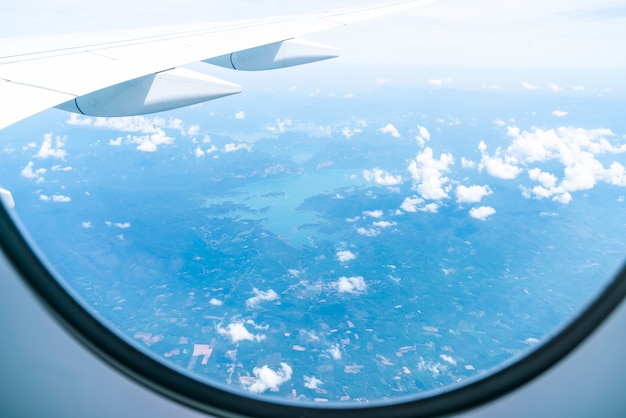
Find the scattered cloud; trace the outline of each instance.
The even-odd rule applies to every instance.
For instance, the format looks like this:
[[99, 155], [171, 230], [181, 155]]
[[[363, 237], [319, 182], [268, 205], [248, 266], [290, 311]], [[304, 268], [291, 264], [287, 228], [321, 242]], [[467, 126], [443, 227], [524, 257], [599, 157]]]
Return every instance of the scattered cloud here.
[[363, 215], [375, 218], [381, 218], [383, 215], [383, 211], [381, 210], [376, 210], [372, 211], [363, 211]]
[[402, 182], [402, 178], [400, 175], [394, 176], [388, 172], [378, 168], [375, 168], [371, 170], [364, 170], [363, 175], [364, 179], [368, 181], [373, 181], [380, 185], [385, 186], [394, 186], [399, 184]]
[[55, 165], [51, 167], [52, 172], [53, 171], [71, 171], [74, 169], [70, 166], [65, 166]]
[[223, 151], [226, 153], [235, 152], [241, 150], [245, 150], [251, 153], [252, 147], [250, 144], [244, 143], [234, 144], [236, 143], [230, 143], [225, 145]]
[[200, 126], [196, 124], [189, 126], [188, 130], [187, 128], [186, 136], [195, 136], [199, 134], [200, 130]]
[[34, 161], [29, 161], [26, 166], [22, 169], [21, 174], [24, 177], [28, 179], [36, 179], [36, 183], [40, 183], [44, 181], [44, 179], [42, 175], [46, 173], [47, 169], [43, 168], [34, 169]]
[[556, 117], [563, 117], [567, 115], [568, 113], [567, 111], [557, 110], [559, 109], [552, 111], [552, 115]]
[[[137, 144], [136, 149], [143, 152], [156, 152], [161, 145], [167, 145], [174, 142], [174, 137], [166, 134], [165, 129], [170, 129], [178, 131], [182, 136], [197, 136], [201, 128], [195, 124], [188, 126], [180, 119], [176, 118], [171, 118], [167, 119], [160, 117], [133, 116], [125, 117], [84, 117], [74, 114], [70, 114], [70, 118], [65, 122], [70, 125], [107, 129], [116, 131], [130, 133], [125, 137], [126, 143], [133, 144]], [[123, 137], [118, 137], [109, 141], [109, 145], [118, 146], [122, 145]]]
[[41, 146], [35, 157], [42, 159], [50, 158], [65, 159], [66, 155], [66, 150], [63, 148], [67, 139], [66, 137], [56, 136], [54, 139], [51, 133], [46, 133]]
[[222, 328], [221, 326], [217, 325], [217, 330], [219, 334], [228, 338], [234, 343], [238, 343], [240, 341], [261, 341], [265, 339], [265, 335], [258, 334], [254, 334], [250, 333], [242, 322], [234, 322], [229, 324], [226, 328]]
[[273, 125], [266, 125], [265, 129], [271, 132], [276, 133], [282, 133], [286, 132], [286, 128], [292, 126], [293, 122], [289, 119], [282, 120], [280, 119], [276, 119], [276, 123]]
[[329, 355], [330, 355], [332, 359], [336, 360], [340, 360], [342, 356], [342, 353], [340, 348], [338, 344], [333, 344], [327, 351]]
[[477, 207], [471, 208], [469, 212], [470, 216], [476, 219], [483, 221], [485, 220], [492, 215], [496, 213], [495, 209], [489, 206], [479, 206], [481, 207]]
[[457, 364], [456, 360], [450, 356], [443, 354], [441, 354], [440, 357], [442, 360], [454, 366], [458, 365]]
[[432, 200], [440, 200], [449, 197], [447, 193], [451, 187], [447, 183], [451, 180], [443, 175], [443, 174], [449, 171], [449, 166], [454, 164], [454, 159], [452, 155], [448, 153], [440, 155], [439, 159], [434, 158], [432, 149], [428, 147], [420, 152], [410, 164], [408, 169], [412, 176], [413, 180], [413, 189], [417, 191], [423, 199]]
[[372, 225], [379, 228], [387, 228], [393, 226], [397, 225], [396, 224], [395, 222], [383, 221], [377, 221], [372, 223]]
[[136, 150], [144, 152], [157, 152], [159, 145], [166, 145], [174, 143], [174, 138], [166, 135], [164, 131], [161, 131], [153, 134], [141, 135], [140, 136], [130, 135], [127, 136], [127, 141], [130, 143], [137, 144]]
[[213, 306], [222, 306], [223, 302], [221, 300], [214, 298], [213, 298], [209, 300], [209, 304]]
[[493, 156], [490, 156], [486, 151], [488, 146], [482, 140], [477, 148], [481, 151], [482, 157], [478, 167], [479, 172], [486, 168], [487, 173], [494, 177], [504, 179], [514, 179], [523, 170], [516, 166], [517, 160], [509, 155], [507, 154], [503, 155], [502, 149], [498, 148]]
[[341, 276], [338, 281], [332, 284], [333, 287], [336, 288], [339, 293], [353, 293], [351, 294], [361, 293], [366, 290], [367, 287], [363, 277], [361, 276], [347, 277]]
[[362, 132], [362, 129], [360, 128], [356, 128], [352, 129], [348, 127], [344, 127], [341, 132], [343, 136], [347, 139], [349, 139], [356, 134]]
[[304, 385], [306, 388], [314, 390], [319, 388], [323, 383], [321, 380], [315, 377], [309, 376], [304, 376]]
[[373, 228], [368, 228], [360, 227], [358, 228], [357, 229], [357, 233], [364, 236], [371, 237], [375, 237], [379, 235], [380, 231], [380, 230]]
[[393, 124], [389, 123], [383, 127], [379, 129], [380, 132], [384, 134], [390, 134], [391, 136], [395, 138], [399, 138], [401, 136], [397, 129]]
[[344, 250], [342, 251], [338, 251], [336, 254], [337, 259], [341, 262], [343, 263], [356, 259], [356, 255], [350, 251], [348, 250]]
[[267, 291], [262, 291], [254, 287], [253, 292], [254, 296], [246, 300], [246, 304], [247, 308], [254, 308], [264, 301], [273, 301], [279, 298], [278, 294], [273, 290], [271, 289]]
[[245, 113], [243, 110], [235, 113], [235, 119], [242, 120], [246, 119], [245, 118]]
[[466, 159], [467, 158], [463, 157], [461, 159], [461, 164], [463, 168], [474, 168], [476, 164], [475, 163], [474, 161]]
[[261, 367], [255, 367], [253, 370], [254, 378], [252, 381], [244, 383], [244, 387], [249, 391], [253, 393], [262, 393], [268, 390], [277, 391], [282, 384], [290, 380], [292, 376], [292, 368], [287, 363], [281, 362], [280, 365], [280, 369], [275, 371], [270, 369], [268, 365], [265, 365]]
[[418, 136], [417, 134], [416, 139], [420, 145], [420, 146], [424, 147], [425, 143], [429, 141], [431, 136], [427, 128], [423, 126], [418, 125], [417, 127], [418, 131]]
[[211, 147], [204, 149], [202, 149], [199, 145], [194, 151], [194, 155], [198, 158], [204, 157], [205, 155], [218, 151], [218, 149], [215, 145], [211, 145]]
[[379, 77], [376, 80], [376, 84], [381, 85], [382, 85], [390, 83], [391, 80], [389, 78]]
[[420, 206], [424, 203], [424, 199], [423, 199], [416, 196], [412, 197], [406, 197], [400, 207], [403, 211], [408, 212], [416, 212], [418, 211]]
[[82, 223], [81, 221], [81, 226], [86, 229], [89, 229], [93, 227], [92, 223], [88, 221], [83, 221]]
[[48, 195], [41, 194], [40, 196], [40, 200], [45, 201], [60, 202], [64, 203], [72, 201], [71, 200], [71, 198], [67, 196], [57, 194], [50, 196], [46, 196]]
[[481, 201], [483, 197], [489, 195], [493, 194], [492, 190], [486, 185], [481, 186], [477, 185], [473, 185], [468, 187], [463, 185], [459, 185], [456, 190], [457, 203], [477, 203]]
[[626, 144], [619, 144], [608, 139], [616, 136], [610, 129], [588, 129], [569, 127], [564, 127], [546, 130], [535, 128], [529, 131], [523, 131], [515, 127], [508, 127], [508, 134], [512, 139], [510, 146], [501, 153], [513, 160], [528, 165], [553, 161], [559, 162], [563, 167], [563, 176], [560, 180], [556, 174], [545, 172], [537, 167], [528, 168], [528, 174], [530, 179], [539, 183], [536, 187], [522, 189], [527, 197], [546, 198], [565, 204], [569, 203], [572, 198], [571, 192], [592, 189], [599, 180], [616, 186], [626, 186], [626, 178], [623, 165], [614, 160], [607, 169], [595, 156], [599, 154], [620, 154], [626, 152]]

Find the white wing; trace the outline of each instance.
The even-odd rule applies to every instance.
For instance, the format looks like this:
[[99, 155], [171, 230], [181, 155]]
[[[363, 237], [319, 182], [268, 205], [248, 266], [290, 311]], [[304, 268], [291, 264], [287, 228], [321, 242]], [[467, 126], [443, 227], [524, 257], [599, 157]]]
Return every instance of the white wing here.
[[[264, 69], [263, 61], [285, 41], [306, 34], [336, 27], [400, 11], [428, 3], [434, 0], [412, 0], [310, 15], [289, 16], [258, 20], [134, 31], [100, 33], [81, 36], [0, 40], [0, 129], [48, 108], [63, 104], [60, 108], [95, 115], [147, 113], [174, 108], [238, 92], [239, 86], [176, 67], [204, 60], [219, 64], [235, 51], [244, 51], [239, 61], [256, 60], [261, 64], [247, 69]], [[274, 67], [300, 64], [317, 59], [309, 57], [298, 60], [298, 54], [307, 48], [307, 44], [285, 45], [295, 51], [295, 56], [287, 56], [285, 62]], [[308, 45], [309, 50], [318, 50], [319, 60], [333, 56], [318, 45]]]

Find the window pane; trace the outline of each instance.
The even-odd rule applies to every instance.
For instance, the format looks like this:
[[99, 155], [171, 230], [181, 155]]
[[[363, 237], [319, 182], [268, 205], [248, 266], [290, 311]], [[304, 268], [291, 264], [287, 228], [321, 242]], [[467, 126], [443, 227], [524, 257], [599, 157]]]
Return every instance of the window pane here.
[[[372, 60], [364, 67], [356, 58], [270, 73], [242, 74], [206, 66], [210, 74], [249, 86], [242, 95], [158, 115], [123, 118], [93, 118], [49, 111], [1, 132], [0, 184], [13, 192], [18, 216], [60, 278], [106, 323], [171, 366], [246, 392], [303, 401], [362, 402], [424, 394], [463, 382], [497, 368], [540, 344], [579, 312], [608, 283], [624, 259], [626, 132], [623, 71], [580, 68], [588, 64], [570, 59], [566, 71], [522, 67], [477, 69], [466, 55], [455, 60], [439, 57], [439, 68], [425, 68], [418, 59], [389, 67]], [[435, 16], [424, 17], [426, 34], [437, 30]]]

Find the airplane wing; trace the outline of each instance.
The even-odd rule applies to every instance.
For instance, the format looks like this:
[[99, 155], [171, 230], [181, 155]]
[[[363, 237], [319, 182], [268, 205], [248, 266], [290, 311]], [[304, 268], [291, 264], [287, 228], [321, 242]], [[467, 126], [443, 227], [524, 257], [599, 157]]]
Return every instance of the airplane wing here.
[[404, 10], [429, 3], [435, 0], [407, 0], [358, 8], [305, 15], [288, 16], [265, 19], [134, 31], [114, 32], [54, 37], [0, 40], [0, 129], [53, 106], [85, 114], [107, 116], [147, 113], [179, 107], [239, 92], [239, 86], [198, 73], [176, 67], [204, 60], [218, 65], [227, 64], [237, 69], [267, 69], [304, 63], [336, 56], [318, 44], [303, 42], [289, 43], [296, 37]]

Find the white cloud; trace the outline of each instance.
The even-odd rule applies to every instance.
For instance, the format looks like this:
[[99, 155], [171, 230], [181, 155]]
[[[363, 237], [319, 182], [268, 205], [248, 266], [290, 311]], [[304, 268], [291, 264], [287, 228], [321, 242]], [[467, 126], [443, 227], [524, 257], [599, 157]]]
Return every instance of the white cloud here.
[[436, 377], [445, 371], [447, 367], [438, 362], [436, 363], [430, 362], [426, 362], [421, 356], [417, 366], [420, 371], [427, 371], [431, 372], [432, 376]]
[[275, 125], [268, 125], [264, 128], [271, 132], [275, 132], [282, 133], [286, 132], [286, 128], [292, 126], [292, 120], [288, 119], [283, 120], [279, 119], [276, 119], [276, 121]]
[[522, 82], [521, 84], [524, 89], [529, 90], [534, 90], [538, 89], [538, 86], [535, 85], [527, 82]]
[[469, 160], [464, 157], [461, 158], [461, 163], [463, 168], [474, 168], [475, 166], [475, 162], [471, 160]]
[[234, 343], [241, 341], [262, 341], [266, 336], [259, 334], [254, 334], [250, 333], [242, 322], [233, 322], [228, 325], [227, 328], [221, 328], [218, 324], [217, 330], [220, 335], [227, 337]]
[[215, 298], [213, 298], [209, 300], [209, 304], [213, 306], [220, 306], [224, 303], [220, 300]]
[[442, 360], [452, 365], [456, 366], [457, 364], [456, 360], [450, 356], [443, 354], [441, 354], [440, 357]]
[[200, 126], [196, 124], [192, 125], [187, 129], [186, 135], [189, 136], [195, 136], [199, 134], [200, 130]]
[[127, 138], [128, 142], [138, 144], [136, 148], [138, 151], [147, 152], [157, 152], [159, 145], [166, 145], [174, 143], [174, 138], [166, 135], [162, 130], [153, 134], [139, 135], [141, 136], [129, 135]]
[[434, 203], [428, 203], [422, 208], [417, 209], [424, 212], [437, 213], [439, 206], [438, 204]]
[[21, 174], [24, 177], [30, 179], [35, 179], [39, 183], [45, 180], [41, 175], [46, 173], [47, 169], [43, 168], [34, 169], [34, 161], [29, 161], [26, 166], [22, 169]]
[[233, 143], [229, 143], [224, 146], [224, 152], [228, 153], [233, 152], [239, 151], [240, 150], [244, 150], [245, 148], [249, 153], [252, 149], [251, 145], [244, 143], [237, 144]]
[[86, 229], [89, 229], [93, 227], [92, 223], [87, 221], [83, 221], [82, 223], [81, 221], [81, 226]]
[[358, 229], [357, 227], [357, 233], [364, 236], [370, 237], [374, 237], [378, 236], [380, 232], [378, 229], [370, 228], [359, 227]]
[[337, 289], [341, 293], [360, 293], [366, 290], [367, 287], [363, 277], [361, 276], [347, 277], [341, 276], [338, 281], [332, 284], [333, 287]]
[[378, 228], [387, 228], [393, 226], [397, 225], [396, 224], [395, 222], [383, 221], [377, 221], [372, 223], [372, 225]]
[[382, 77], [378, 77], [376, 80], [376, 84], [382, 85], [390, 83], [390, 79]]
[[66, 150], [62, 148], [64, 147], [66, 141], [66, 137], [56, 136], [53, 141], [52, 133], [45, 133], [43, 141], [38, 153], [34, 156], [41, 159], [52, 158], [65, 159], [66, 155]]
[[424, 147], [425, 143], [429, 141], [431, 136], [429, 132], [426, 127], [418, 125], [417, 127], [418, 131], [418, 136], [417, 134], [416, 139], [420, 145], [420, 146]]
[[239, 120], [241, 120], [245, 119], [245, 113], [243, 110], [235, 113], [235, 118]]
[[564, 166], [563, 177], [560, 181], [555, 174], [545, 172], [536, 167], [529, 169], [528, 174], [530, 179], [540, 184], [525, 191], [527, 197], [546, 198], [565, 204], [569, 203], [572, 198], [571, 192], [591, 189], [600, 181], [619, 186], [626, 186], [621, 165], [615, 161], [606, 169], [596, 158], [596, 154], [618, 154], [626, 152], [626, 144], [618, 144], [607, 139], [616, 135], [609, 129], [587, 129], [568, 127], [546, 130], [535, 128], [529, 131], [523, 131], [514, 127], [508, 127], [508, 134], [512, 139], [511, 145], [502, 152], [512, 160], [521, 162], [525, 164], [546, 162], [556, 160]]
[[128, 222], [123, 222], [125, 223], [116, 222], [118, 223], [113, 223], [113, 227], [114, 226], [121, 229], [126, 229], [131, 227], [131, 224]]
[[71, 200], [71, 198], [67, 196], [56, 194], [51, 196], [43, 195], [44, 194], [40, 195], [40, 200], [45, 201], [60, 202], [64, 203], [72, 201]]
[[356, 134], [362, 132], [362, 130], [361, 128], [357, 128], [351, 129], [348, 127], [344, 127], [341, 132], [342, 132], [342, 135], [347, 139], [349, 139]]
[[382, 210], [376, 210], [372, 211], [363, 211], [363, 215], [375, 218], [380, 218], [384, 215], [383, 214]]
[[535, 168], [528, 170], [529, 179], [539, 182], [543, 187], [548, 188], [552, 188], [556, 186], [558, 179], [553, 173], [545, 172], [538, 168]]
[[204, 156], [205, 155], [205, 151], [203, 150], [198, 146], [194, 151], [194, 155], [198, 158], [200, 158]]
[[363, 173], [365, 180], [370, 181], [374, 181], [378, 184], [384, 186], [392, 186], [400, 184], [402, 182], [402, 178], [400, 175], [394, 176], [388, 172], [378, 168], [375, 168], [371, 170], [364, 170]]
[[470, 216], [476, 219], [483, 221], [487, 219], [490, 216], [496, 213], [495, 209], [489, 206], [480, 206], [482, 207], [477, 207], [471, 208], [469, 212]]
[[278, 294], [273, 290], [271, 289], [267, 291], [262, 291], [254, 287], [253, 292], [254, 296], [247, 299], [246, 302], [246, 306], [249, 308], [253, 308], [260, 304], [261, 302], [266, 301], [273, 301], [279, 298]]
[[577, 85], [572, 87], [574, 91], [585, 91], [585, 87], [581, 85]]
[[380, 132], [384, 134], [390, 134], [391, 136], [395, 138], [399, 138], [401, 136], [397, 129], [393, 124], [389, 123], [383, 127], [379, 129]]
[[335, 344], [331, 346], [327, 351], [334, 360], [340, 360], [342, 356], [342, 353], [340, 348], [338, 344]]
[[[98, 117], [94, 118], [86, 117], [81, 117], [72, 113], [66, 123], [77, 126], [87, 126], [95, 128], [103, 128], [122, 132], [135, 133], [141, 135], [128, 135], [126, 138], [127, 142], [137, 144], [136, 150], [147, 152], [153, 152], [157, 151], [159, 146], [174, 143], [174, 138], [166, 134], [165, 129], [173, 129], [179, 131], [181, 135], [188, 136], [193, 136], [198, 134], [200, 129], [199, 125], [192, 125], [187, 128], [183, 121], [177, 118], [170, 118], [168, 121], [161, 117], [132, 116], [124, 117]], [[115, 146], [121, 145], [122, 139], [119, 137], [114, 140], [110, 140], [109, 144]]]
[[338, 251], [336, 254], [337, 259], [342, 263], [350, 261], [356, 259], [356, 255], [350, 251], [349, 250], [346, 250], [342, 251]]
[[429, 146], [422, 150], [410, 164], [408, 168], [412, 176], [414, 184], [413, 189], [417, 191], [423, 199], [434, 200], [440, 200], [449, 197], [447, 193], [449, 189], [447, 185], [449, 179], [442, 174], [449, 171], [449, 166], [454, 164], [454, 159], [452, 155], [448, 153], [440, 155], [439, 159], [434, 159], [432, 150]]
[[315, 377], [309, 376], [304, 376], [304, 385], [306, 388], [314, 390], [318, 388], [324, 383], [319, 379]]
[[516, 166], [517, 160], [509, 155], [502, 155], [502, 149], [498, 148], [494, 156], [490, 156], [486, 151], [487, 147], [483, 140], [481, 141], [478, 148], [481, 152], [482, 156], [481, 160], [478, 166], [478, 170], [481, 171], [484, 169], [493, 177], [504, 179], [514, 179], [523, 170]]
[[559, 109], [552, 111], [552, 115], [556, 117], [563, 117], [567, 115], [568, 115], [568, 113], [567, 111], [557, 110]]
[[416, 196], [412, 197], [406, 197], [400, 207], [403, 211], [408, 212], [417, 212], [418, 210], [418, 206], [423, 204], [424, 200]]
[[51, 167], [52, 172], [53, 171], [71, 171], [74, 169], [70, 166], [65, 166], [55, 165]]
[[275, 371], [271, 369], [266, 365], [260, 367], [256, 367], [252, 370], [255, 377], [250, 383], [245, 383], [244, 386], [248, 391], [255, 393], [262, 393], [269, 389], [270, 390], [277, 391], [282, 384], [290, 380], [292, 376], [292, 368], [287, 363], [281, 362], [280, 365], [280, 369]]
[[463, 185], [459, 185], [456, 190], [457, 203], [477, 203], [481, 201], [483, 197], [489, 195], [493, 194], [492, 190], [487, 185], [481, 186], [477, 185], [473, 185], [468, 187]]

